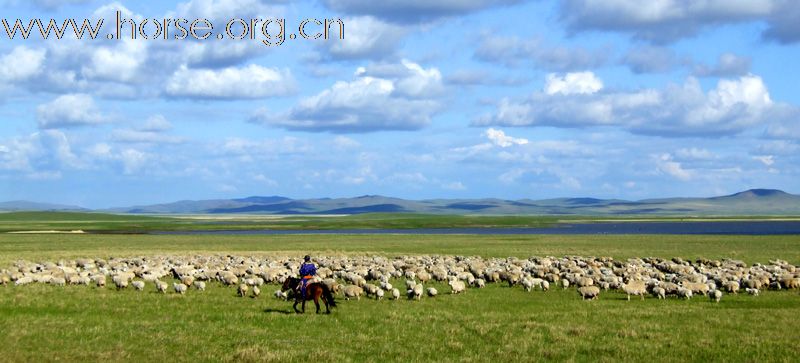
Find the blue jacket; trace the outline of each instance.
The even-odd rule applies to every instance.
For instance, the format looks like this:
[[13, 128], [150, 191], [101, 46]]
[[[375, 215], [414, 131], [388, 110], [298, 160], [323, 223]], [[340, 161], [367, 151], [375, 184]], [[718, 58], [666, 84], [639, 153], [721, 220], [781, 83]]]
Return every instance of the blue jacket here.
[[309, 275], [312, 276], [316, 275], [316, 266], [312, 263], [304, 263], [300, 268], [300, 273], [301, 277]]

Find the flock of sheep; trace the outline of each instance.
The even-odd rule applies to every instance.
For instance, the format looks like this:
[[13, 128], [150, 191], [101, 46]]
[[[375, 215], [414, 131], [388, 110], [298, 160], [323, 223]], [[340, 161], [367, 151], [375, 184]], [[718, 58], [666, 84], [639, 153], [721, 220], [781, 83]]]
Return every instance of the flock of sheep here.
[[[464, 293], [468, 288], [482, 288], [491, 283], [503, 283], [511, 287], [519, 286], [527, 291], [575, 287], [582, 299], [597, 299], [602, 291], [615, 290], [643, 299], [648, 295], [662, 300], [672, 296], [685, 299], [698, 295], [708, 296], [712, 301], [719, 302], [724, 292], [736, 294], [743, 291], [755, 296], [765, 289], [800, 289], [800, 269], [786, 261], [772, 260], [767, 264], [748, 265], [741, 261], [727, 259], [686, 261], [682, 259], [634, 258], [620, 261], [607, 257], [533, 257], [528, 259], [449, 256], [435, 256], [361, 257], [317, 257], [318, 273], [316, 278], [347, 300], [365, 297], [398, 299], [403, 295], [410, 299], [420, 300], [423, 296], [436, 297], [440, 291], [428, 284], [433, 281], [446, 282], [452, 294]], [[296, 275], [303, 260], [290, 257], [268, 258], [248, 256], [216, 255], [187, 257], [169, 256], [99, 259], [79, 259], [66, 261], [33, 263], [21, 261], [0, 272], [0, 285], [14, 284], [18, 286], [36, 283], [56, 285], [88, 285], [103, 288], [109, 281], [118, 289], [132, 288], [143, 292], [150, 283], [158, 293], [167, 293], [171, 288], [164, 280], [173, 279], [172, 290], [178, 294], [185, 294], [191, 289], [204, 291], [208, 283], [219, 283], [236, 289], [238, 295], [258, 297], [264, 284], [281, 284], [287, 277]], [[284, 299], [291, 297], [277, 289], [273, 296]], [[405, 286], [394, 286], [391, 282], [405, 279]]]

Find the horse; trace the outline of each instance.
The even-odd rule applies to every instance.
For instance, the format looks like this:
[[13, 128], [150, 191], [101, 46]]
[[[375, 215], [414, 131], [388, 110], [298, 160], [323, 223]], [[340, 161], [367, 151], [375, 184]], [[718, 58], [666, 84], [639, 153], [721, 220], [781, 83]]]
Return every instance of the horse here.
[[316, 313], [320, 313], [320, 307], [319, 300], [321, 298], [325, 305], [326, 309], [326, 314], [330, 314], [330, 307], [337, 307], [331, 290], [324, 284], [320, 283], [308, 283], [305, 288], [306, 292], [305, 296], [301, 296], [300, 290], [298, 286], [301, 280], [295, 277], [288, 277], [284, 282], [282, 286], [281, 291], [293, 290], [295, 298], [293, 307], [296, 313], [301, 313], [297, 306], [302, 298], [302, 313], [305, 313], [305, 304], [307, 300], [313, 299], [316, 306]]

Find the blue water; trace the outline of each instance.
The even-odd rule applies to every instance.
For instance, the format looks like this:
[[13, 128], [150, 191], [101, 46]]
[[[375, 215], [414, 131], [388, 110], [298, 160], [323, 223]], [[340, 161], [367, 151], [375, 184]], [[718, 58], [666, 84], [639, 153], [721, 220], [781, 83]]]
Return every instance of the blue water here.
[[578, 223], [562, 224], [556, 227], [538, 228], [451, 228], [435, 229], [431, 228], [423, 229], [355, 229], [333, 230], [240, 230], [155, 232], [152, 234], [198, 235], [285, 235], [308, 234], [334, 234], [339, 235], [362, 234], [440, 234], [519, 235], [531, 234], [542, 235], [566, 235], [627, 234], [651, 234], [682, 235], [705, 234], [730, 235], [800, 235], [800, 221], [733, 221], [729, 222], [630, 222]]

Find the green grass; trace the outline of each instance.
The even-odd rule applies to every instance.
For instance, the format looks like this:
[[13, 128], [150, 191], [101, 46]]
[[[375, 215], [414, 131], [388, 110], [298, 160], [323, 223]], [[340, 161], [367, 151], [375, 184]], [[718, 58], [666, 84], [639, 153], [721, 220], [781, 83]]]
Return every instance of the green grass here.
[[501, 228], [550, 227], [559, 223], [613, 221], [617, 222], [634, 221], [716, 221], [769, 220], [780, 219], [798, 221], [798, 217], [669, 217], [635, 216], [614, 217], [600, 216], [504, 216], [470, 215], [440, 215], [401, 213], [376, 213], [342, 216], [281, 216], [259, 215], [186, 215], [150, 216], [146, 215], [66, 212], [13, 212], [0, 214], [0, 232], [35, 231], [63, 231], [82, 230], [86, 232], [110, 234], [115, 233], [138, 234], [160, 231], [225, 230], [331, 230], [354, 229], [424, 229], [447, 228]]
[[[156, 294], [152, 283], [142, 292], [76, 286], [0, 286], [0, 361], [278, 361], [597, 361], [795, 361], [800, 351], [800, 296], [797, 291], [763, 292], [760, 297], [726, 295], [718, 305], [700, 297], [688, 301], [651, 299], [626, 301], [621, 293], [604, 293], [598, 301], [581, 301], [573, 289], [526, 293], [522, 289], [493, 284], [482, 290], [469, 289], [464, 295], [451, 296], [445, 284], [435, 284], [442, 296], [420, 301], [342, 301], [331, 316], [308, 314], [301, 316], [289, 313], [290, 304], [269, 297], [278, 286], [267, 286], [259, 299], [235, 297], [235, 289], [211, 284], [206, 292], [191, 291], [185, 296]], [[227, 253], [243, 255], [376, 254], [392, 256], [404, 254], [436, 254], [528, 257], [534, 255], [604, 255], [620, 259], [634, 256], [736, 258], [752, 263], [779, 257], [800, 264], [800, 236], [466, 236], [399, 235], [205, 236], [100, 235], [0, 235], [0, 269], [19, 259], [36, 261], [72, 258], [172, 254]]]

